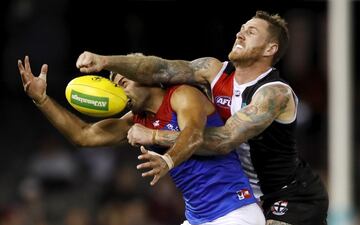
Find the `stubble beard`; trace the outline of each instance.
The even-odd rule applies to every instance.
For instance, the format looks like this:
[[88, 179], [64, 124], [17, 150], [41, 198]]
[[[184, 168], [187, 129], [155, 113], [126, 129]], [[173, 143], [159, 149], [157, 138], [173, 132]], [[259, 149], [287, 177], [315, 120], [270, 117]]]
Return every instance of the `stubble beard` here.
[[247, 52], [245, 52], [241, 54], [235, 51], [231, 51], [228, 56], [229, 60], [233, 63], [235, 67], [248, 67], [252, 65], [261, 58], [261, 52], [263, 51], [263, 47], [256, 47]]

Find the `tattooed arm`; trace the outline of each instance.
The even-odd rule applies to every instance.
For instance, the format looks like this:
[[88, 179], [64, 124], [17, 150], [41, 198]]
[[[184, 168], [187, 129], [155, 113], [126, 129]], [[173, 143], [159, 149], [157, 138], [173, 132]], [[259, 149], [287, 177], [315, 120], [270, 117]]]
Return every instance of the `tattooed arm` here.
[[266, 129], [275, 119], [288, 120], [293, 117], [296, 109], [291, 89], [286, 86], [277, 84], [263, 87], [254, 95], [250, 104], [240, 110], [227, 120], [225, 126], [205, 129], [204, 138], [205, 141], [203, 148], [210, 149], [219, 153], [225, 154], [231, 151], [242, 143], [246, 142], [249, 139], [258, 135]]
[[210, 57], [200, 58], [193, 61], [177, 60], [168, 60], [154, 56], [147, 56], [140, 54], [135, 54], [112, 56], [108, 56], [100, 55], [88, 52], [84, 52], [79, 57], [76, 63], [77, 68], [79, 68], [81, 72], [87, 73], [96, 72], [103, 70], [107, 70], [119, 73], [128, 78], [137, 82], [150, 85], [162, 83], [163, 84], [177, 84], [181, 83], [196, 84], [209, 84], [223, 65], [219, 60]]
[[[289, 121], [293, 118], [296, 109], [294, 100], [291, 89], [283, 85], [272, 85], [261, 88], [254, 96], [251, 103], [229, 118], [224, 126], [218, 127], [206, 128], [204, 134], [204, 142], [200, 149], [197, 150], [196, 154], [204, 155], [225, 154], [229, 152], [242, 143], [259, 134], [264, 130], [276, 119], [284, 121]], [[150, 144], [154, 143], [165, 146], [172, 146], [175, 142], [179, 132], [169, 131], [160, 131], [152, 133], [156, 131], [146, 128], [144, 128], [149, 130], [144, 130], [134, 126], [136, 131], [142, 133], [137, 135], [139, 139], [135, 141], [144, 144]]]

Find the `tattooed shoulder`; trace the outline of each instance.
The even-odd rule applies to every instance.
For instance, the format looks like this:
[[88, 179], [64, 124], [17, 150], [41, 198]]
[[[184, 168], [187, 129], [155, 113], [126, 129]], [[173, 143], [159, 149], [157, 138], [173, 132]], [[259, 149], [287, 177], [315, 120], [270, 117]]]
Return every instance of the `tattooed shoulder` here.
[[273, 84], [275, 85], [270, 85], [260, 88], [254, 96], [252, 102], [253, 100], [253, 104], [258, 106], [260, 111], [265, 111], [277, 113], [281, 113], [285, 111], [289, 102], [290, 101], [292, 97], [292, 93], [291, 89], [287, 86], [280, 84]]

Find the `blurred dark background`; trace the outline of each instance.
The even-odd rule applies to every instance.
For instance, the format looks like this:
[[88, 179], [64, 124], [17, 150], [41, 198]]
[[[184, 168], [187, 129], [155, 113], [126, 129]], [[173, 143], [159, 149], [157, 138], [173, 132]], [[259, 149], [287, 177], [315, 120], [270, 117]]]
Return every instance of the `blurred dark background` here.
[[[97, 120], [76, 113], [66, 101], [64, 92], [67, 83], [79, 74], [75, 66], [76, 58], [85, 50], [107, 55], [138, 52], [170, 59], [182, 59], [191, 60], [205, 56], [216, 57], [221, 60], [226, 60], [240, 26], [254, 15], [256, 10], [264, 10], [282, 15], [288, 22], [291, 36], [290, 48], [284, 58], [277, 66], [292, 86], [300, 99], [298, 118], [298, 142], [300, 153], [327, 182], [327, 18], [328, 1], [251, 1], [246, 3], [226, 1], [210, 2], [146, 1], [103, 1], [99, 2], [60, 0], [13, 0], [3, 2], [0, 10], [1, 45], [1, 70], [0, 82], [1, 116], [0, 189], [0, 224], [83, 225], [138, 225], [149, 224], [160, 225], [179, 224], [184, 220], [182, 199], [168, 178], [163, 179], [154, 189], [148, 185], [149, 181], [141, 178], [140, 172], [135, 169], [137, 150], [126, 145], [110, 148], [88, 149], [77, 149], [56, 131], [42, 115], [23, 91], [20, 76], [17, 69], [17, 60], [29, 54], [34, 74], [38, 75], [41, 65], [46, 62], [49, 66], [47, 93], [64, 106], [85, 120], [91, 122]], [[360, 172], [359, 139], [354, 140], [354, 190], [359, 189]], [[359, 49], [358, 39], [359, 21], [359, 2], [352, 2], [354, 15], [352, 29], [354, 33], [354, 49]], [[359, 76], [354, 76], [355, 112], [359, 111]], [[355, 59], [359, 59], [359, 51], [354, 51], [354, 75], [360, 71]], [[359, 117], [355, 117], [354, 137], [359, 137]], [[356, 203], [359, 207], [359, 193], [356, 192]]]

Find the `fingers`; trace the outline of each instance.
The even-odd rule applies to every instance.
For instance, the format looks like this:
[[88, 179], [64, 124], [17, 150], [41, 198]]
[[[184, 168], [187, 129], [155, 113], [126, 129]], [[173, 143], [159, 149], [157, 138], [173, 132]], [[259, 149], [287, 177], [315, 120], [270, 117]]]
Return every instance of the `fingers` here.
[[30, 61], [28, 56], [25, 56], [25, 61], [24, 59], [25, 65], [25, 70], [30, 73], [31, 73]]
[[83, 67], [81, 69], [80, 67], [80, 72], [85, 73], [91, 73], [93, 70]]
[[144, 146], [141, 146], [140, 149], [143, 154], [147, 153], [149, 151], [147, 150], [146, 150]]
[[94, 61], [94, 54], [90, 53], [91, 52], [84, 51], [79, 57], [76, 63], [76, 67], [83, 73], [90, 73], [96, 71], [94, 72], [98, 72], [95, 68], [91, 68], [93, 67], [95, 62]]
[[47, 64], [43, 64], [41, 68], [41, 72], [39, 76], [39, 78], [44, 80], [45, 81], [46, 81], [48, 69], [48, 65]]
[[150, 183], [151, 186], [154, 186], [159, 180], [167, 171], [165, 171], [163, 166], [161, 164], [162, 159], [161, 155], [155, 152], [147, 150], [144, 146], [141, 146], [140, 149], [142, 154], [138, 157], [138, 159], [143, 160], [147, 160], [147, 162], [142, 163], [138, 165], [137, 164], [137, 169], [149, 169], [149, 171], [145, 172], [142, 173], [142, 177], [154, 176], [151, 182]]
[[18, 67], [21, 77], [23, 85], [24, 85], [29, 82], [27, 80], [26, 77], [26, 76], [24, 72], [25, 70], [21, 60], [18, 60]]
[[144, 162], [146, 163], [142, 163], [136, 166], [138, 167], [135, 168], [139, 169], [152, 168], [153, 166], [154, 165], [150, 162]]
[[24, 70], [25, 70], [21, 60], [19, 58], [18, 63], [18, 68], [20, 73], [24, 72]]
[[83, 65], [83, 63], [87, 53], [86, 51], [82, 53], [78, 58], [76, 64], [76, 66], [79, 70]]
[[156, 168], [153, 169], [147, 172], [142, 173], [142, 177], [154, 176], [159, 174], [160, 173], [160, 169]]
[[153, 179], [150, 183], [151, 186], [153, 186], [159, 181], [160, 177], [161, 176], [155, 175]]
[[[23, 62], [20, 60], [18, 60], [18, 67], [21, 77], [24, 88], [25, 92], [26, 91], [33, 77], [32, 75], [28, 56], [25, 57], [25, 61], [24, 65]], [[24, 66], [25, 63], [25, 67]]]

